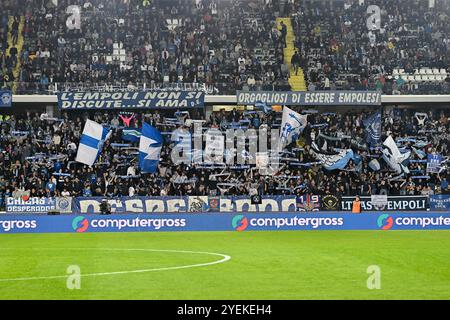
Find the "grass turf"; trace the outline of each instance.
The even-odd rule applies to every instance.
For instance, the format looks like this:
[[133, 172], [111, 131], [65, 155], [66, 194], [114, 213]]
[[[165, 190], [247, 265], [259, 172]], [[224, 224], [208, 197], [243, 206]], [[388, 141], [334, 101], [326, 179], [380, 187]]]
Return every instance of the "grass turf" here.
[[[450, 299], [450, 231], [290, 231], [260, 232], [191, 232], [49, 234], [20, 234], [0, 235], [0, 279], [46, 276], [65, 275], [68, 265], [79, 265], [82, 274], [156, 268], [203, 263], [221, 259], [214, 256], [157, 252], [92, 250], [87, 248], [141, 248], [202, 251], [221, 253], [231, 256], [231, 260], [223, 263], [196, 268], [88, 277], [81, 277], [81, 290], [67, 290], [65, 278], [18, 281], [0, 281], [0, 299]], [[378, 265], [381, 269], [381, 290], [367, 290], [366, 281], [369, 276], [366, 272], [368, 265]]]

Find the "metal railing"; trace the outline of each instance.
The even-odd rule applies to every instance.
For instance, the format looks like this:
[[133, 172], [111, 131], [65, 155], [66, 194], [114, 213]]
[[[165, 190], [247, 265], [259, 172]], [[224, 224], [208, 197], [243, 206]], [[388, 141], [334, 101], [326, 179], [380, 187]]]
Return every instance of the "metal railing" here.
[[[3, 83], [0, 89], [11, 89], [16, 88], [14, 94], [27, 95], [54, 95], [60, 92], [87, 92], [91, 91], [100, 92], [148, 91], [201, 91], [208, 95], [235, 95], [237, 90], [260, 91], [291, 91], [289, 84], [284, 84], [246, 85], [237, 85], [233, 83], [216, 83], [212, 84], [196, 83], [144, 83], [140, 82], [136, 83], [125, 83], [121, 82], [105, 83], [93, 83], [89, 82], [68, 82], [43, 84], [39, 82], [13, 82]], [[383, 94], [390, 95], [433, 95], [450, 94], [450, 82], [405, 84], [396, 88], [393, 81], [387, 81], [381, 88]], [[327, 90], [377, 90], [381, 89], [372, 83], [367, 86], [356, 83], [331, 84], [331, 88], [323, 88], [321, 85], [315, 86], [314, 91]]]

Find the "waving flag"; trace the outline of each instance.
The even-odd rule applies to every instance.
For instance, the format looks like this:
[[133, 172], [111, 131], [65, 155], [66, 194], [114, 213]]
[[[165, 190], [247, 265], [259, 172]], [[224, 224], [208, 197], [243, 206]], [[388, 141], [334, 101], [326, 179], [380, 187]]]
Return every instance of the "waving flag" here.
[[160, 132], [155, 128], [148, 124], [144, 122], [142, 129], [142, 134], [140, 138], [139, 151], [139, 160], [141, 171], [144, 173], [152, 173], [156, 172], [157, 168], [160, 158], [160, 154], [162, 147], [163, 142], [163, 138]]
[[338, 169], [340, 170], [344, 169], [350, 160], [358, 161], [356, 160], [361, 158], [358, 156], [355, 157], [354, 151], [350, 149], [342, 150], [336, 154], [329, 154], [324, 152], [319, 149], [317, 145], [313, 142], [311, 146], [311, 150], [316, 159], [320, 161], [325, 169], [330, 170], [334, 170]]
[[137, 142], [140, 138], [141, 134], [141, 130], [137, 128], [124, 128], [122, 132], [122, 139], [126, 141], [135, 142]]
[[255, 103], [255, 107], [261, 110], [266, 114], [272, 111], [272, 106], [267, 105], [265, 102], [258, 101]]
[[406, 160], [411, 156], [411, 151], [407, 151], [407, 152], [402, 154], [396, 144], [392, 137], [393, 136], [388, 136], [384, 142], [383, 141], [382, 157], [395, 172], [399, 174], [404, 173], [409, 173], [409, 170], [406, 165]]
[[412, 147], [412, 149], [417, 156], [421, 159], [425, 158], [428, 155], [422, 150], [418, 149], [414, 147]]
[[377, 111], [367, 119], [363, 122], [364, 124], [367, 135], [367, 143], [371, 144], [372, 145], [376, 144], [380, 139], [381, 137], [381, 112]]
[[307, 124], [307, 115], [302, 115], [294, 111], [287, 107], [283, 108], [282, 122], [280, 134], [280, 138], [279, 151], [285, 148], [284, 147], [297, 140], [303, 130]]
[[425, 141], [419, 140], [421, 141], [417, 141], [414, 145], [414, 147], [419, 148], [423, 148], [430, 144], [430, 142], [426, 141]]
[[92, 166], [100, 154], [105, 141], [109, 136], [110, 132], [107, 128], [102, 126], [102, 125], [88, 119], [86, 122], [80, 141], [76, 158], [76, 161]]

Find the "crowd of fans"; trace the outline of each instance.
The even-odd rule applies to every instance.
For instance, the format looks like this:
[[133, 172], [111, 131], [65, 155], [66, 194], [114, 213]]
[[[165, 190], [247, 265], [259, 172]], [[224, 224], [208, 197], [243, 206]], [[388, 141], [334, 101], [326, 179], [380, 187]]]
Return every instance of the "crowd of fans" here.
[[[288, 66], [284, 65], [281, 35], [276, 25], [272, 3], [264, 4], [239, 0], [226, 1], [208, 0], [169, 0], [165, 1], [119, 0], [104, 1], [100, 0], [80, 1], [59, 0], [57, 6], [46, 0], [28, 0], [21, 10], [26, 19], [23, 32], [24, 44], [21, 55], [21, 70], [18, 80], [18, 92], [35, 92], [70, 89], [80, 86], [86, 88], [105, 85], [129, 88], [142, 88], [143, 84], [148, 88], [170, 83], [199, 83], [215, 87], [214, 93], [234, 93], [237, 88], [288, 89]], [[76, 21], [76, 14], [65, 12], [70, 5], [77, 5], [81, 8], [80, 21]], [[61, 85], [55, 88], [55, 82]], [[19, 8], [13, 7], [13, 12]]]
[[[289, 145], [284, 156], [287, 160], [281, 160], [279, 170], [269, 175], [262, 175], [253, 165], [240, 167], [208, 168], [201, 164], [174, 164], [170, 155], [174, 147], [173, 131], [182, 128], [192, 132], [192, 126], [185, 116], [176, 115], [180, 122], [173, 122], [173, 112], [136, 112], [130, 127], [140, 127], [143, 121], [150, 123], [163, 133], [165, 140], [157, 173], [140, 173], [137, 157], [138, 142], [131, 143], [129, 147], [118, 146], [114, 143], [124, 144], [122, 133], [125, 124], [118, 113], [93, 112], [87, 113], [75, 112], [65, 113], [58, 119], [35, 113], [4, 115], [0, 116], [0, 200], [7, 196], [92, 196], [113, 197], [117, 196], [214, 195], [245, 195], [258, 193], [262, 195], [298, 195], [307, 194], [368, 195], [372, 194], [413, 195], [450, 192], [448, 168], [437, 174], [426, 173], [426, 161], [419, 162], [411, 161], [408, 166], [410, 173], [400, 176], [391, 170], [381, 157], [380, 149], [370, 149], [365, 142], [365, 132], [363, 122], [370, 112], [308, 113], [308, 125], [297, 143]], [[416, 110], [404, 109], [394, 109], [383, 113], [383, 135], [381, 141], [390, 133], [396, 140], [403, 138], [416, 138], [416, 142], [402, 142], [401, 146], [412, 151], [412, 145], [426, 153], [437, 153], [448, 157], [450, 148], [449, 109], [431, 111], [416, 117]], [[211, 113], [208, 118], [200, 111], [190, 112], [188, 119], [204, 119], [203, 127], [224, 130], [237, 125], [257, 129], [276, 127], [281, 123], [279, 112], [222, 111]], [[111, 127], [112, 135], [106, 142], [100, 156], [92, 168], [75, 161], [80, 136], [87, 118]], [[305, 164], [317, 161], [309, 149], [312, 141], [325, 151], [351, 148], [362, 158], [361, 165], [351, 162], [342, 170], [327, 171], [320, 163], [306, 166], [294, 166], [292, 160]], [[367, 164], [373, 159], [378, 159], [382, 170], [375, 171]], [[410, 160], [422, 160], [418, 152], [412, 152]]]
[[[281, 1], [275, 0], [174, 0], [154, 1], [132, 0], [58, 0], [7, 0], [1, 2], [0, 40], [1, 86], [11, 87], [15, 81], [17, 93], [36, 93], [105, 87], [136, 89], [158, 87], [176, 83], [203, 84], [213, 93], [232, 94], [238, 89], [261, 90], [290, 90], [288, 81], [290, 69], [283, 56], [286, 32], [276, 21], [277, 16], [291, 16], [301, 68], [305, 71], [309, 90], [352, 89], [378, 89], [390, 94], [419, 93], [448, 93], [450, 79], [408, 83], [404, 78], [392, 76], [394, 68], [400, 68], [411, 74], [420, 67], [444, 69], [449, 73], [450, 19], [450, 2], [437, 0], [434, 8], [428, 8], [428, 1], [412, 0], [374, 0], [369, 2], [356, 0]], [[8, 44], [8, 34], [17, 35], [20, 16], [25, 17], [22, 33], [24, 43], [21, 52], [16, 52], [15, 43]], [[380, 19], [371, 18], [375, 9], [367, 11], [369, 5], [380, 8]], [[67, 9], [74, 5], [80, 7], [80, 20], [75, 10]], [[21, 66], [15, 78], [13, 71], [18, 62]], [[8, 16], [17, 18], [8, 28]]]
[[450, 91], [450, 77], [443, 81], [419, 81], [412, 84], [407, 83], [405, 77], [393, 76], [393, 70], [397, 68], [405, 70], [406, 74], [414, 74], [418, 68], [427, 68], [446, 69], [447, 75], [450, 71], [450, 1], [436, 1], [434, 8], [429, 8], [429, 1], [410, 0], [334, 1], [318, 1], [296, 1], [288, 7], [297, 37], [297, 46], [302, 56], [301, 62], [307, 73], [309, 89], [357, 89], [366, 90], [370, 88], [396, 94], [427, 93], [446, 93]]

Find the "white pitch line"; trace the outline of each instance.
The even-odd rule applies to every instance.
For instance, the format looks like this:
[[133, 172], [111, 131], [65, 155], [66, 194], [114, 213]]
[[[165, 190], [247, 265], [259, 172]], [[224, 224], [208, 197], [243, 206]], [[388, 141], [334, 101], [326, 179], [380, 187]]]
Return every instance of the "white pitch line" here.
[[[171, 250], [155, 249], [135, 249], [123, 248], [125, 249], [117, 248], [31, 248], [34, 250], [58, 250], [62, 249], [75, 250], [99, 250], [122, 251], [135, 251], [158, 252], [183, 253], [192, 254], [201, 254], [218, 256], [222, 257], [222, 259], [210, 262], [190, 265], [146, 269], [122, 271], [111, 272], [107, 272], [84, 274], [80, 274], [81, 277], [98, 276], [114, 275], [134, 273], [140, 273], [158, 271], [162, 271], [182, 269], [200, 267], [213, 265], [225, 262], [231, 259], [231, 256], [219, 253], [204, 252], [198, 251]], [[71, 275], [61, 275], [57, 276], [50, 276], [30, 277], [26, 277], [6, 279], [0, 279], [0, 282], [15, 281], [40, 280], [51, 279], [66, 278]], [[0, 248], [0, 250], [18, 250], [18, 248]], [[30, 248], [23, 248], [26, 249], [32, 249]]]

